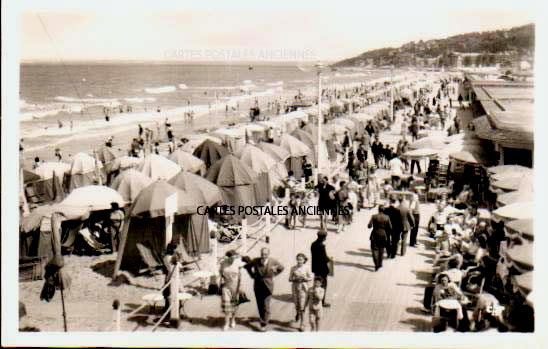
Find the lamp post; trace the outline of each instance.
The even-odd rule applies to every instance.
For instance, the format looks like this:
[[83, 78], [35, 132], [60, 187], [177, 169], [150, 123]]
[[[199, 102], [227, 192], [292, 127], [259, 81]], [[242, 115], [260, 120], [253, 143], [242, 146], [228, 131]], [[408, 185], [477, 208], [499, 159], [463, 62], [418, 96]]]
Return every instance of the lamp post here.
[[393, 66], [391, 66], [390, 71], [391, 82], [390, 87], [391, 85], [390, 96], [390, 109], [391, 121], [394, 122], [394, 103], [393, 92], [394, 94], [393, 87]]
[[323, 118], [321, 106], [321, 98], [322, 94], [321, 83], [321, 73], [324, 67], [324, 63], [318, 62], [315, 66], [317, 71], [318, 81], [318, 123], [317, 138], [316, 153], [317, 171], [318, 175], [323, 169], [323, 162], [320, 155], [320, 144], [322, 140], [322, 124]]

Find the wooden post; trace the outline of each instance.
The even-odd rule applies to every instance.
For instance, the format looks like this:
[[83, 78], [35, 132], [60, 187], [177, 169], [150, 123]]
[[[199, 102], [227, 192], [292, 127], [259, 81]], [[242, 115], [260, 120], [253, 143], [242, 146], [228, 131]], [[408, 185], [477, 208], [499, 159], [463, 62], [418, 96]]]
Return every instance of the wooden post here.
[[173, 233], [173, 224], [175, 212], [177, 211], [178, 197], [177, 191], [165, 199], [165, 219], [166, 229], [165, 248], [172, 241]]
[[64, 325], [64, 332], [68, 332], [67, 323], [67, 316], [65, 307], [64, 296], [64, 289], [65, 285], [63, 284], [60, 290], [62, 303], [62, 313]]
[[95, 166], [95, 170], [97, 178], [98, 184], [99, 185], [103, 185], [103, 182], [100, 169], [99, 167], [100, 161], [99, 162], [97, 151], [94, 150]]
[[115, 330], [119, 333], [121, 328], [120, 323], [120, 311], [121, 309], [119, 300], [115, 299], [113, 303], [113, 308], [115, 313], [114, 316], [115, 326]]
[[247, 219], [244, 217], [242, 221], [241, 235], [242, 243], [242, 253], [246, 253], [247, 251], [247, 230], [248, 228], [247, 223]]
[[170, 299], [171, 305], [170, 318], [170, 322], [173, 327], [178, 328], [180, 324], [179, 302], [178, 297], [180, 287], [180, 283], [179, 262], [178, 262], [172, 267], [174, 268], [171, 281], [170, 288]]

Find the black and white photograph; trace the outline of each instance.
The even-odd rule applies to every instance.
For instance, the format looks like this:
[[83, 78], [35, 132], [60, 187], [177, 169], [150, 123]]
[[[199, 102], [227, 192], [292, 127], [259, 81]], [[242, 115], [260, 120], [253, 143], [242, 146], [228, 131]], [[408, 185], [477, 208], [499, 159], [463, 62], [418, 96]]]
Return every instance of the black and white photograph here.
[[479, 347], [521, 342], [539, 346], [542, 332], [538, 318], [544, 291], [537, 271], [544, 249], [535, 248], [535, 235], [542, 235], [542, 208], [537, 161], [544, 162], [542, 140], [535, 98], [539, 77], [537, 1], [478, 1], [288, 2], [261, 3], [240, 0], [226, 3], [70, 2], [3, 1], [11, 16], [2, 28], [2, 328], [12, 331], [2, 339], [19, 345], [186, 346], [418, 346], [457, 347], [466, 343]]

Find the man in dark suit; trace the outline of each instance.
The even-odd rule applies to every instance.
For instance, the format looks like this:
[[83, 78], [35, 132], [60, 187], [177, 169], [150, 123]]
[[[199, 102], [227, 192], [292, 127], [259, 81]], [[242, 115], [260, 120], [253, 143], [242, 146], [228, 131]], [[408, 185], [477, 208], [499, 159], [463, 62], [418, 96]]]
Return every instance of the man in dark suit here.
[[413, 215], [410, 209], [410, 205], [409, 201], [405, 198], [403, 198], [401, 203], [399, 207], [402, 225], [401, 238], [401, 255], [404, 256], [406, 252], [407, 244], [407, 240], [409, 233], [413, 228], [415, 224]]
[[392, 228], [390, 218], [384, 213], [385, 209], [384, 205], [379, 206], [379, 213], [373, 215], [368, 225], [369, 228], [373, 228], [370, 236], [372, 256], [374, 263], [376, 272], [382, 267], [384, 248], [387, 247], [388, 237], [391, 233]]
[[274, 288], [273, 277], [281, 273], [285, 269], [279, 262], [274, 259], [269, 257], [271, 251], [267, 248], [261, 248], [261, 257], [251, 260], [247, 259], [245, 267], [252, 279], [254, 279], [254, 291], [259, 312], [261, 325], [260, 330], [264, 332], [269, 321], [270, 317], [270, 303]]
[[325, 298], [327, 286], [327, 278], [329, 274], [329, 267], [328, 265], [331, 259], [327, 254], [325, 244], [324, 244], [328, 233], [324, 230], [320, 230], [317, 234], [318, 236], [316, 240], [312, 243], [311, 248], [311, 265], [312, 273], [314, 273], [315, 277], [320, 277], [322, 280], [322, 287], [325, 291], [324, 293], [324, 297], [322, 301], [324, 307], [328, 307], [331, 305], [325, 302]]
[[320, 229], [327, 229], [327, 217], [329, 213], [333, 211], [333, 207], [331, 199], [328, 194], [336, 189], [328, 183], [328, 177], [320, 175], [318, 184], [315, 189], [318, 191], [318, 207], [320, 219]]
[[392, 197], [390, 200], [390, 205], [385, 211], [386, 215], [390, 218], [392, 228], [390, 236], [390, 245], [388, 251], [389, 258], [395, 258], [398, 244], [400, 237], [402, 229], [402, 223], [400, 210], [397, 206], [396, 199]]

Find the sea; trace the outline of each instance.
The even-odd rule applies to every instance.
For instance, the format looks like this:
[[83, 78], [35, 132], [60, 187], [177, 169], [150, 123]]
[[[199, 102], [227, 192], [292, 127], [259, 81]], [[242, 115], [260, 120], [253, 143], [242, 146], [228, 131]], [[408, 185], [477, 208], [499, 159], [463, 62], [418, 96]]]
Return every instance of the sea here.
[[[317, 73], [314, 66], [292, 63], [268, 64], [260, 63], [230, 64], [214, 63], [92, 63], [21, 63], [20, 68], [20, 137], [30, 141], [34, 138], [39, 138], [47, 143], [67, 137], [108, 128], [110, 133], [133, 127], [138, 123], [179, 115], [192, 110], [197, 117], [214, 109], [233, 108], [243, 101], [256, 99], [260, 101], [273, 98], [282, 100], [300, 93], [313, 97], [317, 87]], [[345, 71], [328, 69], [321, 73], [323, 86], [337, 86], [387, 77], [387, 71], [362, 69], [344, 70]], [[109, 121], [105, 124], [105, 115], [109, 115]]]

